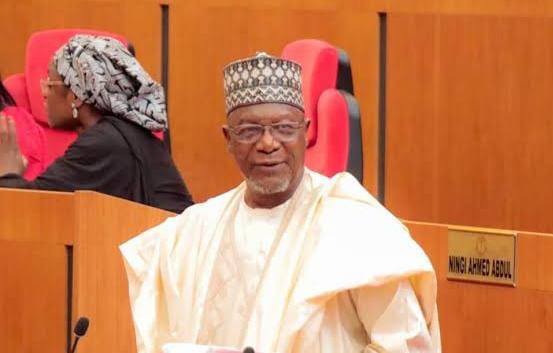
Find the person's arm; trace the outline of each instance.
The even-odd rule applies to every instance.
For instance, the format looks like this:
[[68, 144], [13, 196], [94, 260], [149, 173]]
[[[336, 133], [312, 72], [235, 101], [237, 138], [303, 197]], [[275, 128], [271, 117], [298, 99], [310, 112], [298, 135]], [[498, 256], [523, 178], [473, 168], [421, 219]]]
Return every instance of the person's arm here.
[[59, 191], [92, 190], [103, 192], [110, 191], [109, 193], [116, 195], [127, 187], [129, 181], [123, 179], [132, 174], [128, 172], [134, 167], [132, 158], [129, 158], [130, 151], [122, 142], [110, 135], [108, 130], [96, 129], [92, 131], [85, 131], [73, 144], [69, 146], [64, 155], [59, 158], [42, 174], [32, 181], [26, 181], [19, 173], [11, 172], [0, 176], [0, 187], [33, 189]]
[[440, 353], [440, 347], [435, 347], [422, 311], [414, 291], [409, 281], [405, 279], [400, 282], [394, 282], [378, 287], [365, 287], [351, 291], [350, 294], [355, 305], [358, 315], [366, 330], [369, 340], [369, 345], [364, 349], [366, 353], [372, 352], [381, 353], [385, 352], [396, 353], [410, 353], [414, 352], [427, 353]]

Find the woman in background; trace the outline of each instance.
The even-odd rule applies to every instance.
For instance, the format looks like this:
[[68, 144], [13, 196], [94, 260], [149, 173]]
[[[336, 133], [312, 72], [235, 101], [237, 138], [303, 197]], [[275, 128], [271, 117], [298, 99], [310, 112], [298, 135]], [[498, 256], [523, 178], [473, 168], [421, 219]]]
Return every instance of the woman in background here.
[[191, 197], [163, 142], [154, 136], [153, 132], [164, 130], [167, 124], [165, 101], [162, 87], [152, 79], [128, 50], [118, 41], [111, 38], [86, 35], [76, 35], [54, 54], [48, 70], [48, 78], [41, 83], [50, 126], [62, 129], [73, 129], [79, 132], [78, 138], [59, 159], [34, 181], [29, 182], [22, 179], [23, 161], [16, 153], [17, 146], [12, 120], [0, 117], [0, 136], [6, 136], [0, 143], [0, 187], [8, 187], [63, 191], [92, 190], [112, 195], [175, 212], [180, 212], [193, 203]]
[[[24, 169], [21, 173], [26, 180], [33, 180], [44, 171], [45, 167], [44, 163], [45, 157], [44, 153], [45, 139], [43, 131], [37, 125], [32, 116], [26, 109], [16, 106], [16, 103], [7, 90], [0, 79], [0, 115], [9, 116], [13, 119], [14, 126], [19, 143]], [[2, 136], [0, 137], [1, 142]]]

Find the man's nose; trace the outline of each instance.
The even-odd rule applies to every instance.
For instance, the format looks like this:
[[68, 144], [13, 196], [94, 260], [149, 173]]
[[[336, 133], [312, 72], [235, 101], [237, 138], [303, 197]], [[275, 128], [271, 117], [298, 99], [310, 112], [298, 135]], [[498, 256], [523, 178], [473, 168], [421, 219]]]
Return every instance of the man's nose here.
[[266, 152], [271, 152], [278, 149], [280, 146], [280, 142], [276, 139], [274, 137], [269, 126], [265, 126], [264, 129], [263, 133], [257, 144], [257, 149]]

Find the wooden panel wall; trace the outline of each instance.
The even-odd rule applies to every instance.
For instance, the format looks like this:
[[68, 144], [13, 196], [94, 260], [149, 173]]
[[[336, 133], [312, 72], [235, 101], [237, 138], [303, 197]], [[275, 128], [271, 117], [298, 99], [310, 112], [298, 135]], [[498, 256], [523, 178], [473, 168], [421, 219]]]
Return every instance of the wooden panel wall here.
[[[364, 184], [371, 192], [376, 193], [377, 146], [378, 58], [378, 12], [387, 12], [390, 16], [390, 26], [394, 26], [393, 16], [400, 14], [465, 14], [477, 18], [483, 15], [496, 15], [508, 18], [515, 15], [534, 16], [551, 16], [553, 9], [546, 1], [529, 3], [500, 0], [480, 2], [467, 0], [451, 1], [426, 0], [413, 2], [381, 0], [373, 1], [336, 1], [332, 0], [294, 1], [234, 1], [214, 0], [201, 2], [181, 0], [170, 2], [171, 26], [170, 107], [173, 153], [176, 161], [196, 199], [200, 201], [228, 189], [240, 181], [240, 175], [226, 151], [220, 130], [224, 117], [221, 77], [222, 66], [229, 61], [263, 49], [277, 54], [286, 43], [298, 38], [313, 37], [322, 38], [346, 49], [352, 58], [357, 97], [361, 104], [363, 136], [365, 176]], [[397, 35], [395, 44], [389, 37], [389, 45], [409, 46], [412, 50], [428, 52], [428, 46], [420, 46]], [[418, 93], [432, 100], [431, 87], [423, 83], [429, 78], [425, 76], [419, 83], [398, 81], [396, 83], [420, 85]], [[416, 33], [426, 27], [428, 37], [421, 39], [431, 43], [434, 33], [432, 25], [417, 23]], [[387, 107], [404, 105], [403, 99], [414, 99], [403, 96], [398, 100], [393, 91]], [[401, 64], [404, 60], [409, 70], [411, 57], [403, 57], [399, 53], [396, 64]], [[459, 41], [470, 46], [462, 35], [449, 42], [452, 47]], [[434, 70], [433, 62], [425, 61], [417, 64], [426, 65], [429, 70]], [[432, 156], [424, 155], [421, 163], [433, 161]], [[389, 180], [390, 190], [395, 188], [394, 180]], [[437, 219], [441, 221], [456, 222], [452, 219]], [[491, 223], [486, 225], [503, 226], [507, 225]], [[398, 29], [389, 27], [394, 34]], [[412, 183], [407, 176], [405, 183]], [[411, 73], [422, 76], [422, 72]], [[435, 196], [424, 194], [430, 198]]]
[[[386, 196], [388, 206], [403, 218], [553, 232], [553, 188], [549, 187], [553, 171], [551, 154], [553, 141], [550, 98], [553, 63], [553, 6], [550, 1], [476, 0], [365, 1], [353, 0], [259, 1], [235, 0], [163, 1], [170, 5], [170, 114], [174, 158], [196, 199], [200, 201], [234, 186], [241, 178], [227, 153], [219, 130], [224, 118], [221, 70], [228, 61], [263, 50], [277, 54], [287, 42], [300, 38], [313, 37], [324, 39], [347, 50], [352, 60], [356, 92], [361, 105], [365, 159], [365, 186], [376, 191], [376, 134], [378, 66], [378, 12], [388, 12], [388, 130]], [[508, 351], [512, 348], [538, 352], [551, 350], [551, 263], [543, 261], [551, 250], [551, 242], [537, 234], [523, 237], [521, 257], [530, 264], [536, 256], [534, 271], [526, 271], [526, 285], [518, 292], [502, 287], [487, 287], [482, 297], [478, 285], [445, 282], [441, 263], [437, 263], [439, 278], [439, 299], [445, 352], [465, 351], [484, 352]], [[149, 0], [2, 0], [0, 4], [0, 31], [4, 40], [0, 48], [0, 72], [5, 75], [23, 71], [26, 39], [35, 30], [60, 27], [86, 27], [122, 33], [134, 43], [140, 60], [156, 79], [160, 78], [160, 30], [159, 1]], [[444, 253], [444, 244], [423, 237], [444, 230], [414, 229], [415, 236], [432, 258]], [[100, 316], [122, 304], [111, 301], [102, 309], [93, 301], [76, 304], [76, 316], [85, 303]], [[509, 329], [525, 326], [517, 335], [487, 335], [489, 329], [507, 324]], [[483, 314], [484, 320], [461, 330], [458, 324]], [[118, 328], [127, 343], [130, 325]], [[21, 229], [34, 232], [39, 225], [21, 224]], [[122, 286], [107, 287], [119, 296], [124, 290]], [[99, 243], [88, 255], [112, 245]], [[47, 253], [61, 262], [59, 248]], [[91, 225], [88, 232], [102, 232], [102, 225]], [[472, 306], [459, 306], [459, 301], [475, 299]], [[11, 207], [10, 198], [0, 200], [1, 207]], [[84, 343], [82, 350], [104, 349], [102, 345], [87, 347]], [[509, 315], [514, 307], [519, 310], [515, 320]], [[105, 274], [121, 279], [121, 271]], [[0, 220], [0, 233], [8, 226]], [[90, 335], [100, 335], [92, 325]], [[103, 331], [102, 337], [116, 339]], [[60, 221], [43, 219], [44, 224]], [[18, 249], [6, 249], [10, 254]]]
[[100, 29], [122, 33], [136, 45], [139, 59], [156, 80], [161, 78], [160, 57], [160, 2], [170, 5], [170, 85], [169, 108], [174, 158], [196, 200], [204, 200], [231, 187], [240, 181], [238, 171], [227, 154], [219, 128], [225, 119], [223, 105], [221, 72], [224, 65], [231, 60], [262, 50], [278, 54], [288, 42], [303, 38], [320, 38], [346, 49], [351, 57], [355, 79], [355, 88], [362, 110], [365, 163], [365, 186], [376, 192], [376, 126], [378, 66], [377, 61], [378, 38], [377, 11], [365, 9], [356, 3], [346, 4], [337, 0], [324, 2], [312, 1], [297, 3], [293, 1], [270, 2], [232, 1], [208, 1], [200, 3], [191, 0], [165, 1], [144, 0], [140, 1], [91, 0], [69, 1], [20, 1], [11, 0], [0, 3], [0, 33], [12, 32], [13, 24], [17, 22], [17, 30], [9, 46], [0, 46], [0, 72], [5, 76], [23, 70], [26, 40], [32, 32], [43, 29], [61, 27], [79, 27]]
[[523, 2], [506, 0], [480, 1], [467, 0], [451, 1], [424, 0], [412, 2], [390, 0], [360, 1], [316, 0], [248, 1], [212, 0], [200, 2], [189, 0], [160, 1], [102, 0], [53, 1], [43, 0], [7, 0], [0, 3], [0, 32], [13, 34], [8, 45], [0, 46], [0, 73], [9, 74], [22, 71], [26, 39], [35, 30], [57, 27], [88, 27], [123, 33], [136, 45], [139, 59], [155, 78], [160, 79], [160, 2], [170, 5], [170, 115], [174, 158], [196, 199], [200, 201], [228, 189], [241, 180], [238, 171], [226, 151], [219, 127], [224, 121], [221, 70], [228, 61], [263, 50], [278, 54], [286, 43], [299, 38], [312, 37], [321, 38], [346, 49], [352, 60], [357, 97], [361, 105], [365, 159], [365, 187], [376, 193], [378, 72], [378, 12], [388, 12], [388, 106], [387, 204], [403, 218], [544, 231], [552, 231], [553, 221], [542, 220], [541, 210], [551, 209], [552, 191], [540, 192], [551, 177], [551, 126], [547, 101], [550, 89], [551, 35], [553, 8], [548, 1]]
[[377, 69], [378, 27], [376, 13], [359, 12], [351, 8], [341, 6], [342, 1], [321, 1], [297, 2], [289, 1], [278, 4], [273, 2], [229, 1], [205, 1], [200, 3], [191, 1], [175, 1], [171, 8], [171, 30], [170, 109], [173, 153], [178, 165], [196, 200], [201, 200], [229, 189], [240, 181], [239, 172], [227, 152], [220, 126], [225, 122], [222, 79], [222, 68], [230, 61], [252, 55], [257, 51], [264, 51], [278, 55], [287, 43], [301, 38], [320, 38], [345, 49], [350, 54], [355, 78], [355, 90], [360, 99], [363, 119], [366, 185], [375, 186], [374, 172], [376, 136]]
[[553, 345], [553, 279], [550, 274], [553, 269], [553, 262], [550, 255], [553, 250], [553, 234], [517, 233], [517, 287], [511, 287], [483, 284], [451, 281], [447, 280], [447, 225], [406, 222], [414, 238], [429, 256], [436, 271], [438, 280], [438, 305], [443, 352], [452, 353], [470, 352], [487, 353], [499, 352], [508, 353], [526, 352], [545, 353], [550, 352]]
[[161, 50], [160, 13], [158, 1], [148, 0], [80, 0], [76, 1], [66, 0], [1, 0], [0, 5], [0, 30], [2, 41], [0, 48], [0, 73], [4, 76], [23, 71], [27, 39], [33, 32], [46, 29], [63, 28], [86, 28], [109, 31], [123, 34], [134, 44], [137, 50], [137, 56], [144, 66], [156, 79], [160, 78], [161, 71], [160, 54]]
[[[37, 351], [52, 352], [63, 352], [66, 347], [67, 267], [65, 244], [71, 244], [73, 237], [73, 200], [70, 194], [49, 192], [35, 193], [37, 192], [0, 189], [0, 351], [30, 353]], [[53, 202], [55, 206], [55, 212], [46, 212], [52, 209]]]
[[553, 177], [553, 125], [550, 93], [553, 89], [553, 18], [515, 18], [488, 16], [391, 14], [389, 18], [388, 61], [386, 205], [399, 216], [406, 219], [549, 232], [553, 232], [553, 189], [550, 184]]
[[[240, 181], [240, 175], [226, 151], [220, 131], [220, 126], [224, 121], [221, 70], [228, 61], [262, 50], [278, 53], [287, 42], [300, 38], [313, 37], [324, 39], [347, 50], [351, 56], [357, 97], [361, 105], [363, 137], [365, 185], [374, 194], [377, 190], [377, 135], [378, 69], [378, 12], [385, 12], [392, 15], [403, 13], [436, 13], [449, 14], [519, 16], [553, 16], [553, 6], [547, 1], [534, 1], [530, 2], [506, 0], [475, 1], [471, 0], [430, 0], [410, 1], [388, 0], [363, 1], [311, 0], [305, 1], [285, 0], [275, 1], [227, 0], [211, 0], [200, 2], [189, 0], [169, 1], [171, 18], [170, 114], [171, 120], [173, 155], [196, 200], [200, 201], [228, 189]], [[411, 57], [402, 57], [408, 67]], [[420, 50], [411, 44], [414, 50]]]
[[[67, 299], [66, 254], [65, 247], [61, 244], [51, 244], [21, 241], [8, 241], [0, 239], [0, 352], [13, 352], [30, 353], [38, 351], [55, 353], [64, 352], [66, 347], [66, 307]], [[1, 233], [0, 238], [5, 236]]]

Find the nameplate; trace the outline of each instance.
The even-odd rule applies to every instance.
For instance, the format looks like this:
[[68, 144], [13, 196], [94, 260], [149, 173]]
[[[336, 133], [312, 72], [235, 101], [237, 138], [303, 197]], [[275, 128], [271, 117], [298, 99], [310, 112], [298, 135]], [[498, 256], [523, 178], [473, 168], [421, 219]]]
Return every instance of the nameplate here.
[[516, 260], [516, 233], [512, 232], [489, 232], [485, 230], [458, 227], [450, 227], [448, 230], [448, 266], [447, 279], [456, 280], [487, 283], [515, 286]]

